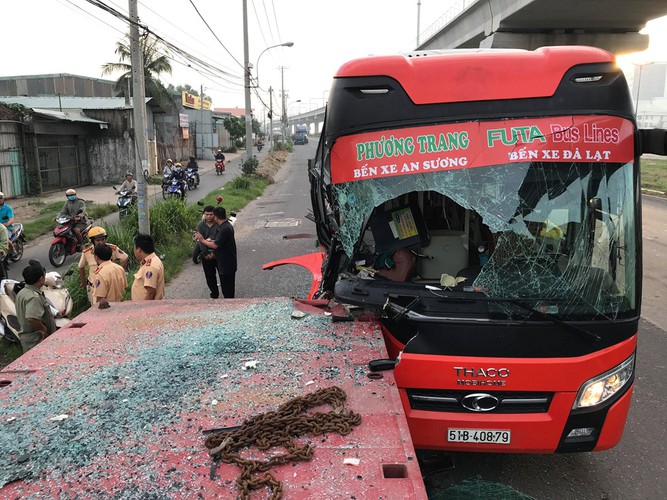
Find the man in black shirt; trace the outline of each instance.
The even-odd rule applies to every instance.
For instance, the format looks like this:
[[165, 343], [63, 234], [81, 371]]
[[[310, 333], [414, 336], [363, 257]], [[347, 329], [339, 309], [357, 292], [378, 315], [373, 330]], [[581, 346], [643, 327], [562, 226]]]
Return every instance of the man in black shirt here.
[[203, 245], [214, 250], [218, 271], [220, 278], [222, 293], [225, 298], [234, 298], [235, 294], [235, 276], [237, 269], [237, 256], [236, 245], [234, 237], [234, 228], [226, 216], [226, 210], [222, 207], [215, 207], [213, 212], [215, 221], [219, 226], [217, 235], [215, 241], [207, 241], [200, 232], [195, 232], [194, 238]]
[[[196, 251], [201, 252], [202, 248], [204, 251], [201, 255], [201, 261], [207, 284], [210, 290], [210, 297], [216, 299], [219, 297], [219, 292], [217, 280], [217, 268], [215, 256], [213, 250], [204, 247], [198, 244]], [[214, 206], [208, 205], [203, 209], [204, 217], [198, 224], [195, 231], [201, 234], [206, 240], [215, 241], [219, 227], [214, 218]]]

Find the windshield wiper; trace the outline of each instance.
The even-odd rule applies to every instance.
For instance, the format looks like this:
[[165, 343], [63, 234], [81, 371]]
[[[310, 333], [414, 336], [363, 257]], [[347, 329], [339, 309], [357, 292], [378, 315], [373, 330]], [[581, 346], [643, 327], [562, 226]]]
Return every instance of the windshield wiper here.
[[521, 308], [530, 312], [536, 313], [540, 316], [554, 323], [582, 336], [587, 339], [596, 342], [601, 340], [600, 336], [594, 333], [562, 320], [558, 316], [541, 311], [534, 307], [524, 303], [518, 299], [495, 299], [488, 297], [487, 301], [508, 302], [514, 304]]
[[[511, 303], [527, 311], [537, 314], [543, 318], [591, 341], [596, 342], [601, 340], [600, 336], [596, 334], [561, 319], [557, 315], [546, 313], [526, 303], [520, 299], [514, 298], [477, 297], [472, 296], [467, 298], [472, 301], [480, 301], [498, 303]], [[420, 295], [416, 296], [406, 296], [414, 298], [407, 305], [402, 306], [390, 300], [398, 298], [400, 295], [393, 294], [389, 294], [383, 307], [383, 310], [391, 309], [399, 311], [392, 318], [393, 321], [399, 321], [404, 317], [421, 302], [422, 298]], [[443, 295], [435, 294], [438, 300], [460, 300], [460, 297], [451, 297]], [[538, 300], [532, 298], [529, 300]]]
[[387, 298], [383, 307], [383, 311], [385, 311], [389, 308], [395, 308], [399, 310], [393, 317], [392, 321], [398, 322], [410, 312], [421, 300], [420, 296], [413, 297], [413, 300], [405, 306], [401, 306], [397, 304], [390, 301], [390, 299], [395, 299], [400, 296], [393, 294], [389, 294]]

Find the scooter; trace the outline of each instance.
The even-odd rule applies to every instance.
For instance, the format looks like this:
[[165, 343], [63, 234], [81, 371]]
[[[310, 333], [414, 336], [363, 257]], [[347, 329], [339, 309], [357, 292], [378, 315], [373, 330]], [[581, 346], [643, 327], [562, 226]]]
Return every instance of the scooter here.
[[24, 247], [26, 240], [25, 236], [23, 232], [23, 225], [19, 223], [14, 223], [12, 232], [9, 236], [9, 240], [12, 244], [13, 248], [8, 255], [8, 259], [13, 262], [17, 262], [23, 257]]
[[171, 183], [172, 178], [172, 174], [163, 174], [162, 179], [162, 193], [163, 199], [167, 200], [167, 195], [168, 189]]
[[186, 168], [185, 172], [186, 174], [186, 179], [189, 191], [195, 189], [199, 184], [199, 177], [198, 172], [190, 168]]
[[[117, 205], [120, 219], [124, 218], [128, 213], [131, 206], [135, 201], [136, 198], [133, 195], [130, 190], [123, 190], [121, 191], [116, 191], [118, 196], [117, 201]], [[116, 189], [114, 186], [113, 188], [115, 191]]]
[[185, 182], [173, 177], [170, 182], [167, 188], [163, 193], [165, 199], [174, 198], [178, 198], [184, 201], [187, 194], [187, 186]]
[[225, 168], [225, 164], [224, 160], [219, 159], [215, 159], [215, 167], [216, 175], [222, 175], [223, 172], [224, 174]]
[[[14, 344], [20, 343], [18, 335], [21, 328], [16, 313], [15, 298], [17, 293], [24, 287], [25, 283], [10, 279], [0, 280], [0, 337]], [[57, 328], [60, 328], [70, 322], [73, 304], [69, 291], [64, 285], [64, 281], [58, 272], [52, 271], [45, 274], [45, 283], [41, 290], [43, 291], [50, 304]], [[64, 275], [67, 276], [73, 273], [71, 269]]]
[[[73, 230], [76, 221], [67, 216], [62, 217], [60, 216], [54, 219], [58, 225], [53, 231], [54, 239], [52, 240], [48, 255], [50, 263], [55, 267], [59, 267], [64, 264], [67, 256], [76, 254], [81, 249], [77, 249], [78, 241]], [[84, 246], [87, 242], [87, 235], [93, 223], [92, 219], [86, 217], [86, 226], [82, 233]]]

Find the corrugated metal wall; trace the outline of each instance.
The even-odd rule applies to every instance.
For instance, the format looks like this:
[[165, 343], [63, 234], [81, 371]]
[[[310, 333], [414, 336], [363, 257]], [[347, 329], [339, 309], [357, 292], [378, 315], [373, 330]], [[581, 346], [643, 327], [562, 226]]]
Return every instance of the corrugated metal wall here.
[[20, 124], [12, 122], [0, 122], [0, 190], [9, 198], [19, 196], [25, 194], [25, 173], [22, 163], [23, 156], [21, 147]]

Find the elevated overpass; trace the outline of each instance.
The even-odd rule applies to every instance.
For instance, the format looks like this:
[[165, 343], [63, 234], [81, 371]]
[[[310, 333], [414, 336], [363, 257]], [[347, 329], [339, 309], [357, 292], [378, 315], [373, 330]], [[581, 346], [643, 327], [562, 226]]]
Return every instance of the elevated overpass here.
[[460, 0], [455, 5], [422, 33], [417, 50], [468, 48], [516, 48], [532, 50], [541, 46], [558, 45], [586, 45], [599, 47], [616, 54], [645, 50], [648, 45], [648, 35], [639, 34], [649, 20], [667, 15], [667, 2], [663, 0]]
[[[288, 135], [291, 135], [295, 130], [295, 126], [298, 124], [304, 124], [308, 125], [310, 135], [318, 135], [321, 131], [322, 125], [324, 121], [325, 112], [325, 108], [323, 107], [308, 112], [288, 117], [287, 124]], [[280, 122], [276, 122], [273, 126], [280, 126]]]

